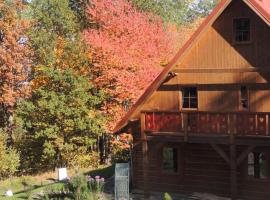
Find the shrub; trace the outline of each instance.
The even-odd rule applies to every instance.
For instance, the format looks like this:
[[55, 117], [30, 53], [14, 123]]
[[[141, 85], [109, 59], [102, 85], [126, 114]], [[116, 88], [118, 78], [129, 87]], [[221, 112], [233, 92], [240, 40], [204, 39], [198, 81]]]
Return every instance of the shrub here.
[[0, 163], [0, 179], [6, 178], [11, 176], [17, 171], [20, 162], [19, 155], [15, 149], [8, 147], [7, 147], [6, 143], [7, 139], [7, 135], [5, 131], [6, 130], [0, 129], [0, 161], [3, 161], [1, 162]]
[[168, 193], [164, 193], [164, 195], [163, 200], [172, 200], [172, 198]]
[[97, 176], [94, 178], [93, 178], [90, 176], [85, 176], [80, 174], [73, 177], [68, 184], [68, 189], [73, 195], [73, 199], [78, 200], [102, 200], [103, 198], [102, 193], [104, 185], [104, 178]]
[[68, 188], [73, 195], [73, 198], [76, 200], [87, 200], [91, 198], [90, 194], [90, 190], [88, 186], [88, 182], [87, 178], [83, 175], [80, 174], [73, 177], [70, 181], [68, 185]]

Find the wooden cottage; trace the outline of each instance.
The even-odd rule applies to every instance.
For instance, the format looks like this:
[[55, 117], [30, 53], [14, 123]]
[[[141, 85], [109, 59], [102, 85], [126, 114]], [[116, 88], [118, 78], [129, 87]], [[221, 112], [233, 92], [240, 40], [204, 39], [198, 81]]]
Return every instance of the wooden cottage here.
[[153, 82], [137, 102], [115, 128], [115, 133], [127, 130], [133, 135], [134, 143], [132, 156], [133, 170], [133, 182], [135, 188], [144, 190], [146, 198], [153, 191], [186, 193], [199, 192], [207, 192], [228, 197], [255, 200], [270, 200], [270, 0], [222, 0], [169, 64]]

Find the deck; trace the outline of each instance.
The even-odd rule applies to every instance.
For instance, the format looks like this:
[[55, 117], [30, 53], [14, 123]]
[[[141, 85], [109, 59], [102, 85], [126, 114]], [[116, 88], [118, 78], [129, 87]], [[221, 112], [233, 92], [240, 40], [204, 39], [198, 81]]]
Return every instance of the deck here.
[[211, 138], [216, 143], [226, 144], [230, 142], [225, 139], [232, 135], [238, 139], [237, 141], [241, 146], [241, 142], [244, 144], [260, 144], [264, 145], [265, 143], [269, 144], [269, 140], [264, 139], [270, 139], [270, 126], [269, 117], [270, 113], [262, 112], [212, 112], [190, 111], [177, 112], [163, 111], [143, 111], [142, 115], [144, 122], [144, 130], [149, 140], [162, 140], [183, 141], [188, 139], [191, 142], [197, 142], [199, 143], [203, 140]]

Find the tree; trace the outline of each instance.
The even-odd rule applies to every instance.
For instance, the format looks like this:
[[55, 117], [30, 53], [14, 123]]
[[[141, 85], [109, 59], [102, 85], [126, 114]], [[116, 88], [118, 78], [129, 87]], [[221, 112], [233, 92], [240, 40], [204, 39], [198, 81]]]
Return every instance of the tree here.
[[88, 8], [88, 12], [91, 17], [91, 21], [96, 24], [95, 28], [89, 29], [84, 32], [84, 36], [90, 48], [89, 55], [91, 62], [93, 65], [92, 71], [95, 83], [99, 88], [104, 88], [109, 96], [103, 108], [107, 115], [111, 117], [110, 123], [107, 128], [111, 130], [115, 124], [123, 115], [130, 105], [138, 98], [149, 83], [158, 75], [162, 68], [174, 54], [177, 48], [178, 40], [178, 33], [175, 26], [166, 26], [159, 17], [153, 14], [136, 10], [131, 3], [124, 0], [118, 0], [114, 1], [106, 0], [92, 0], [92, 6]]
[[208, 15], [217, 4], [219, 0], [178, 0], [179, 1], [171, 0], [132, 0], [133, 3], [140, 9], [144, 11], [149, 11], [154, 13], [162, 17], [165, 22], [175, 23], [179, 26], [183, 25], [187, 25], [188, 23], [192, 22], [198, 18], [204, 17]]
[[1, 126], [9, 128], [8, 132], [11, 133], [12, 117], [13, 113], [17, 100], [26, 96], [29, 94], [29, 89], [28, 78], [30, 63], [29, 56], [30, 58], [30, 51], [27, 43], [27, 39], [25, 36], [25, 32], [29, 25], [28, 21], [22, 18], [22, 14], [26, 6], [19, 0], [7, 1], [9, 0], [5, 0], [0, 2], [0, 98], [1, 114], [3, 121], [1, 121]]
[[0, 129], [0, 161], [1, 159], [0, 166], [0, 180], [11, 176], [17, 171], [20, 162], [19, 155], [15, 149], [8, 147], [7, 146], [7, 135], [5, 130], [4, 129]]
[[35, 54], [35, 66], [41, 65], [46, 66], [62, 68], [62, 69], [71, 68], [80, 73], [87, 71], [89, 68], [89, 64], [86, 52], [86, 47], [80, 37], [80, 29], [77, 17], [74, 12], [70, 7], [68, 0], [33, 0], [31, 3], [33, 25], [29, 33], [30, 42]]
[[163, 1], [157, 0], [132, 0], [135, 6], [143, 11], [152, 12], [161, 17], [162, 17], [165, 22], [167, 22], [174, 23], [178, 25], [182, 25], [186, 23], [188, 21], [187, 14], [189, 12], [189, 8], [190, 2], [193, 0], [177, 0], [179, 1], [171, 0], [161, 0]]
[[88, 19], [89, 18], [88, 14], [86, 10], [90, 3], [90, 0], [69, 0], [70, 4], [70, 6], [75, 13], [78, 19], [78, 23], [80, 23], [81, 30], [89, 27], [90, 25], [90, 23]]
[[103, 93], [94, 88], [85, 77], [74, 75], [73, 71], [69, 69], [63, 70], [55, 69], [48, 67], [43, 67], [37, 72], [39, 77], [43, 77], [45, 84], [33, 90], [31, 98], [20, 101], [16, 113], [16, 121], [25, 131], [20, 140], [23, 143], [21, 147], [22, 155], [27, 156], [24, 159], [25, 165], [32, 164], [33, 167], [40, 168], [43, 166], [54, 167], [69, 164], [77, 152], [84, 151], [85, 155], [91, 152], [91, 148], [96, 141], [97, 136], [103, 132], [104, 117], [98, 111], [104, 97]]

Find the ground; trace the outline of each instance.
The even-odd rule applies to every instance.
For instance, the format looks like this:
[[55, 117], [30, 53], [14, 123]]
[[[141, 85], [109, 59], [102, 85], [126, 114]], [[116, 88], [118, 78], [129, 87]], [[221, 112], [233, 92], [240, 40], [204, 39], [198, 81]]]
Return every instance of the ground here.
[[[29, 196], [34, 196], [39, 193], [40, 193], [45, 190], [50, 190], [52, 189], [57, 190], [57, 188], [61, 189], [64, 185], [64, 183], [58, 182], [57, 181], [57, 173], [54, 171], [50, 172], [49, 172], [33, 176], [28, 176], [14, 177], [4, 181], [0, 181], [0, 200], [24, 200], [28, 199]], [[110, 182], [109, 180], [113, 175], [114, 171], [114, 167], [112, 166], [101, 166], [97, 169], [79, 169], [80, 173], [85, 173], [83, 174], [94, 176], [98, 175], [103, 177]], [[3, 194], [10, 188], [11, 188], [15, 196], [11, 197], [5, 197]], [[75, 174], [77, 170], [72, 169], [74, 170], [68, 170], [68, 174], [70, 177], [74, 175]]]
[[[49, 189], [61, 189], [64, 185], [64, 183], [59, 183], [56, 179], [57, 177], [56, 172], [50, 172], [39, 175], [31, 176], [14, 177], [8, 180], [0, 181], [0, 200], [26, 200], [29, 196], [33, 197], [38, 194]], [[113, 178], [114, 170], [114, 166], [102, 166], [97, 169], [81, 169], [80, 172], [89, 175], [94, 176], [98, 175], [104, 177], [105, 177], [106, 182], [104, 190], [105, 195], [107, 198], [105, 199], [113, 199], [114, 195], [113, 196], [114, 190], [114, 176]], [[172, 198], [176, 200], [228, 200], [230, 199], [220, 197], [210, 194], [195, 193], [189, 197], [183, 195], [175, 194], [171, 194]], [[143, 200], [143, 195], [142, 191], [133, 190], [130, 195], [130, 200]], [[152, 193], [150, 200], [162, 200], [163, 193]], [[4, 197], [3, 195], [5, 191], [10, 188], [13, 190], [14, 196], [12, 197]], [[69, 176], [73, 176], [77, 170], [68, 170]]]

